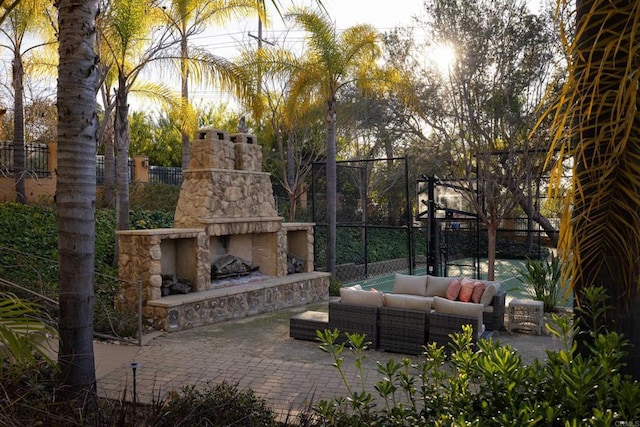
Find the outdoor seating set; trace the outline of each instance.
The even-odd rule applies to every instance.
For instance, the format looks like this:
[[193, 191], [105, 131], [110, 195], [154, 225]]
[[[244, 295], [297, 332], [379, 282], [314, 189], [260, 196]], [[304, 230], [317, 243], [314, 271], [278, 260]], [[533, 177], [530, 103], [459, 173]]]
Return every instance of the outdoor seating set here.
[[422, 354], [423, 346], [431, 342], [444, 346], [451, 341], [449, 334], [461, 331], [464, 324], [472, 325], [474, 342], [488, 331], [504, 329], [505, 293], [501, 291], [499, 282], [452, 277], [420, 276], [395, 274], [393, 292], [385, 293], [374, 290], [364, 290], [358, 285], [340, 289], [340, 300], [329, 301], [328, 313], [308, 312], [292, 317], [290, 323], [290, 334], [293, 338], [312, 340], [316, 339], [315, 329], [338, 329], [345, 340], [344, 332], [364, 333], [374, 349], [407, 354]]

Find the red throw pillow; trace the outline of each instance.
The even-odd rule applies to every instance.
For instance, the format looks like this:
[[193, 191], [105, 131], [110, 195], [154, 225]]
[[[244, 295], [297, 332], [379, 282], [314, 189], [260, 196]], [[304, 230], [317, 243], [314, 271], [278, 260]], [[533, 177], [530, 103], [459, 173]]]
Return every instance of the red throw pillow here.
[[473, 293], [474, 287], [475, 282], [472, 281], [468, 279], [462, 279], [461, 284], [461, 288], [458, 296], [458, 300], [464, 302], [469, 302]]
[[475, 282], [472, 295], [471, 298], [472, 302], [476, 303], [480, 303], [481, 298], [486, 288], [485, 284], [481, 282]]
[[446, 291], [446, 297], [448, 300], [455, 301], [458, 297], [461, 288], [461, 284], [460, 280], [456, 279], [452, 280], [448, 287]]

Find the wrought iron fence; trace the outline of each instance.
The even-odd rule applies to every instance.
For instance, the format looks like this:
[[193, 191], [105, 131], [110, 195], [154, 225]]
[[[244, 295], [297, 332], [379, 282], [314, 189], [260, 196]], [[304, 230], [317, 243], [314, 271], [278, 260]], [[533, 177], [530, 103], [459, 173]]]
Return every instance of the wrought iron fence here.
[[[105, 162], [104, 155], [96, 155], [96, 181], [97, 185], [103, 185], [105, 181]], [[128, 169], [129, 181], [130, 183], [134, 181], [134, 160], [130, 158], [128, 160]], [[114, 166], [114, 174], [115, 172], [115, 164]]]
[[183, 180], [182, 169], [181, 167], [149, 166], [149, 182], [154, 184], [177, 185], [181, 185]]
[[[416, 254], [413, 235], [413, 223], [411, 215], [412, 200], [409, 190], [408, 165], [406, 157], [395, 158], [343, 161], [337, 162], [336, 229], [336, 277], [343, 282], [362, 280], [400, 270], [413, 272]], [[319, 270], [325, 269], [327, 264], [326, 254], [328, 225], [327, 206], [330, 197], [327, 193], [326, 166], [325, 162], [318, 162], [313, 165], [311, 189], [312, 197], [312, 222], [316, 224], [314, 228], [315, 268]]]
[[[50, 172], [48, 169], [49, 157], [49, 152], [47, 144], [39, 143], [30, 143], [25, 145], [25, 171], [40, 178], [49, 176]], [[4, 173], [11, 174], [16, 172], [14, 156], [15, 151], [13, 142], [4, 142], [0, 144], [0, 168]]]

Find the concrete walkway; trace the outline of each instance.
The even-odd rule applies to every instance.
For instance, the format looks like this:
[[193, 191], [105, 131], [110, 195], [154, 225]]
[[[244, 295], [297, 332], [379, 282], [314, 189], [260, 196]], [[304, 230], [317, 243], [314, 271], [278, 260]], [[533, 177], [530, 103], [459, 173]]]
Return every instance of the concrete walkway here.
[[[289, 319], [292, 315], [308, 310], [327, 310], [327, 302], [241, 319], [169, 334], [157, 334], [141, 347], [130, 345], [96, 343], [94, 348], [98, 381], [98, 391], [101, 396], [117, 399], [126, 394], [126, 400], [133, 400], [133, 373], [131, 362], [139, 363], [135, 373], [137, 401], [150, 402], [170, 391], [190, 384], [201, 385], [225, 381], [243, 388], [251, 388], [257, 395], [266, 399], [270, 407], [283, 416], [288, 413], [292, 414], [320, 400], [348, 394], [330, 355], [320, 350], [317, 342], [295, 340], [289, 337]], [[526, 363], [546, 357], [545, 350], [561, 348], [561, 342], [546, 335], [541, 336], [504, 332], [494, 333], [493, 338], [518, 350]], [[373, 386], [381, 377], [376, 371], [376, 361], [385, 363], [390, 359], [400, 360], [404, 355], [368, 350], [364, 368], [364, 383], [367, 390], [376, 396]], [[361, 380], [355, 368], [352, 354], [345, 352], [344, 369], [355, 391], [361, 390]]]

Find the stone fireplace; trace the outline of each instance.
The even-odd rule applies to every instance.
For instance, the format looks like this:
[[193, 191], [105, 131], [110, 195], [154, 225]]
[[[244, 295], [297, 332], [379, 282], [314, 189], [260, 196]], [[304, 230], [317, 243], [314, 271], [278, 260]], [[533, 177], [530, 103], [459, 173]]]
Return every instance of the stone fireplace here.
[[[328, 299], [329, 274], [313, 271], [313, 223], [286, 223], [278, 216], [269, 173], [262, 172], [262, 151], [254, 135], [242, 133], [230, 135], [218, 129], [200, 129], [191, 143], [190, 168], [183, 171], [183, 182], [174, 217], [174, 228], [168, 229], [119, 231], [119, 275], [122, 282], [116, 306], [122, 309], [135, 309], [138, 299], [136, 281], [141, 280], [143, 316], [154, 328], [171, 331]], [[218, 286], [211, 274], [213, 263], [229, 255], [257, 269], [257, 274], [232, 286]], [[288, 261], [293, 258], [299, 261], [299, 272], [289, 275]], [[176, 285], [169, 288], [168, 281]]]

